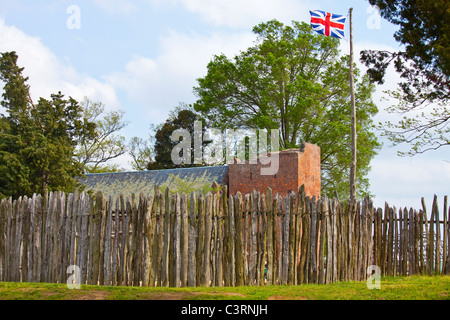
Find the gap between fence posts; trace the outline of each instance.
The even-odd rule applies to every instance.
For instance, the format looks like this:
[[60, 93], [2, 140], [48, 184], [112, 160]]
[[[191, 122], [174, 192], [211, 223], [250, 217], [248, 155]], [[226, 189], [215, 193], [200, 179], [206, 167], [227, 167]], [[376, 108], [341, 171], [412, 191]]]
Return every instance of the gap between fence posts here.
[[255, 191], [249, 194], [229, 194], [226, 188], [216, 192], [183, 194], [173, 193], [167, 188], [162, 193], [156, 185], [151, 195], [106, 196], [99, 192], [92, 194], [76, 191], [72, 193], [53, 192], [16, 199], [3, 199], [0, 204], [0, 281], [33, 282], [66, 282], [68, 266], [77, 265], [81, 272], [81, 283], [107, 285], [186, 287], [186, 286], [299, 285], [309, 283], [327, 284], [342, 281], [364, 281], [367, 277], [366, 271], [369, 265], [377, 265], [383, 275], [394, 276], [420, 274], [438, 275], [450, 273], [450, 254], [449, 211], [446, 195], [441, 213], [438, 200], [434, 195], [429, 217], [423, 197], [421, 210], [391, 207], [387, 202], [383, 208], [375, 208], [368, 197], [358, 203], [306, 196], [304, 186], [284, 196], [273, 194], [269, 187], [262, 193]]

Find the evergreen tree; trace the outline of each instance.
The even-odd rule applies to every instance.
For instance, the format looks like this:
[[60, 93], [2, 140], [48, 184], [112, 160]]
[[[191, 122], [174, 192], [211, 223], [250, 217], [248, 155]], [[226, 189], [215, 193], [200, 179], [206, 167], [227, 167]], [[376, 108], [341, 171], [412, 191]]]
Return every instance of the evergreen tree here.
[[14, 52], [5, 52], [0, 56], [0, 80], [5, 83], [1, 104], [6, 110], [5, 114], [1, 114], [0, 123], [0, 196], [11, 196], [15, 197], [40, 193], [50, 190], [72, 191], [78, 184], [76, 178], [82, 174], [80, 164], [74, 159], [74, 150], [80, 135], [89, 136], [95, 133], [95, 124], [83, 119], [81, 106], [72, 98], [65, 99], [61, 92], [51, 95], [50, 99], [40, 98], [37, 104], [33, 103], [29, 90], [28, 79], [22, 75], [23, 68], [18, 67], [17, 63], [18, 55]]
[[[177, 108], [169, 117], [156, 131], [154, 148], [155, 156], [154, 161], [150, 161], [147, 166], [148, 170], [177, 168], [184, 167], [194, 167], [202, 164], [196, 164], [194, 160], [194, 140], [195, 126], [194, 128], [195, 121], [199, 120], [198, 116], [191, 110], [184, 108]], [[179, 164], [175, 164], [172, 160], [172, 151], [176, 145], [180, 143], [179, 141], [172, 141], [172, 133], [178, 129], [185, 129], [190, 133], [191, 145], [191, 159], [190, 164], [185, 163]], [[205, 130], [202, 125], [202, 135]], [[208, 142], [203, 142], [202, 145], [204, 145]]]

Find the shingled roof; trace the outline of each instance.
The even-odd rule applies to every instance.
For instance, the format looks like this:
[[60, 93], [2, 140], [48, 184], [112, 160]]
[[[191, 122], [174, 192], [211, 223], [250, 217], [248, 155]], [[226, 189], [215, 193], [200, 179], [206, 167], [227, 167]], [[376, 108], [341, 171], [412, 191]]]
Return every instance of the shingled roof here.
[[195, 190], [204, 190], [211, 187], [214, 182], [220, 185], [226, 182], [228, 166], [213, 166], [211, 167], [198, 167], [158, 170], [127, 172], [101, 173], [95, 174], [86, 174], [86, 178], [79, 179], [80, 182], [86, 186], [86, 191], [101, 191], [106, 197], [112, 196], [115, 198], [121, 194], [127, 195], [134, 194], [138, 195], [142, 192], [147, 195], [152, 193], [156, 184], [162, 189], [169, 187], [170, 190], [178, 192], [191, 192]]

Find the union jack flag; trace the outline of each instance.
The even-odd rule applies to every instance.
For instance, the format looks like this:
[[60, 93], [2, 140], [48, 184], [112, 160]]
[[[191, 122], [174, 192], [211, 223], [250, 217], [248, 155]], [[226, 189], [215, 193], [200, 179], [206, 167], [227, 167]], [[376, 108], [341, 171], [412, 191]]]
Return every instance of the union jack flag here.
[[343, 39], [344, 37], [344, 28], [346, 16], [334, 14], [318, 10], [310, 11], [311, 17], [311, 27], [317, 32], [326, 36], [331, 36], [336, 38]]

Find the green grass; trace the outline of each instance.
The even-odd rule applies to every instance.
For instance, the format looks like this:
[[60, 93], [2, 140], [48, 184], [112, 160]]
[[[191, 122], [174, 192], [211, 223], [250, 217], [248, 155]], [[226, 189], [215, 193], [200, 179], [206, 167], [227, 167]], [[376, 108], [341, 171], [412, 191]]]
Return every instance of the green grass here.
[[10, 283], [0, 282], [0, 300], [92, 300], [96, 299], [107, 300], [268, 300], [400, 300], [450, 300], [450, 276], [413, 276], [409, 277], [386, 277], [381, 279], [381, 289], [368, 289], [366, 282], [343, 282], [326, 285], [317, 285], [313, 284], [294, 286], [264, 286], [260, 287], [252, 286], [238, 287], [156, 288], [95, 286], [81, 285], [80, 289], [68, 289], [65, 284], [27, 283]]

